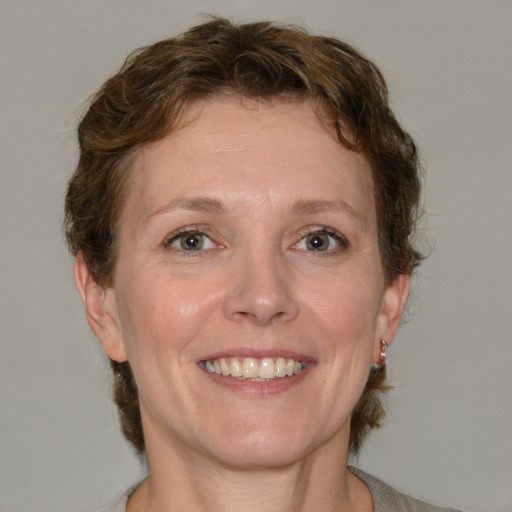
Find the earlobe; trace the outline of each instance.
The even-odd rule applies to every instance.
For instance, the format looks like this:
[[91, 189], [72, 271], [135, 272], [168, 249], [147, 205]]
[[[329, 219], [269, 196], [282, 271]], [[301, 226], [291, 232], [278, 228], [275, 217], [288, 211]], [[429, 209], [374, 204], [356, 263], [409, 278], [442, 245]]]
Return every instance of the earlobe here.
[[99, 341], [104, 351], [109, 358], [119, 362], [123, 362], [127, 360], [126, 353], [123, 342], [120, 329], [115, 301], [115, 293], [113, 288], [104, 288], [94, 281], [91, 275], [82, 253], [80, 251], [75, 258], [74, 275], [75, 283], [78, 291], [82, 299], [87, 319], [91, 329]]
[[382, 362], [381, 354], [382, 350], [382, 345], [381, 340], [385, 340], [386, 345], [390, 345], [395, 337], [409, 294], [410, 276], [405, 274], [399, 274], [391, 284], [386, 289], [383, 295], [382, 304], [377, 326], [377, 338], [375, 342], [374, 359], [374, 364], [380, 365]]

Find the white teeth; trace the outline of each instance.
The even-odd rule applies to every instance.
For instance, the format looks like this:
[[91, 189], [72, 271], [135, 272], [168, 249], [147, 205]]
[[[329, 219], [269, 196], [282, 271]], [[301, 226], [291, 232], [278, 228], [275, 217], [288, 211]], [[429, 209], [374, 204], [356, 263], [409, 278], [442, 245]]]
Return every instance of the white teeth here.
[[259, 377], [259, 373], [258, 364], [256, 360], [252, 358], [245, 358], [242, 366], [243, 370], [243, 377], [247, 379], [251, 378], [255, 378]]
[[222, 375], [226, 376], [230, 375], [230, 366], [229, 366], [224, 358], [223, 358], [219, 360], [221, 368]]
[[259, 370], [259, 377], [265, 379], [270, 379], [275, 377], [276, 375], [275, 366], [273, 360], [270, 358], [266, 358], [261, 361], [261, 362]]
[[276, 377], [284, 377], [287, 375], [286, 370], [286, 362], [284, 358], [283, 357], [279, 357], [276, 361], [275, 367], [276, 371], [275, 372]]
[[230, 373], [232, 377], [241, 377], [242, 375], [242, 366], [237, 358], [232, 358], [231, 361], [230, 369]]
[[295, 375], [302, 373], [305, 368], [305, 363], [290, 358], [286, 359], [280, 356], [276, 359], [270, 358], [264, 358], [260, 360], [250, 357], [243, 358], [242, 363], [239, 358], [234, 357], [229, 359], [223, 358], [212, 360], [208, 360], [204, 362], [204, 368], [210, 373], [215, 373], [219, 375], [235, 377], [244, 380], [248, 380], [263, 381]]

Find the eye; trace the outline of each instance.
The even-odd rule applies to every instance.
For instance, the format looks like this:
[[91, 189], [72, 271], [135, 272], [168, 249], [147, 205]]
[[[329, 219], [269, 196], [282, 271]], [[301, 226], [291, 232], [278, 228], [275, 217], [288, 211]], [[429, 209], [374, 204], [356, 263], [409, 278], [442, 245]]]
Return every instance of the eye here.
[[166, 244], [166, 246], [171, 247], [177, 250], [188, 251], [198, 251], [212, 249], [216, 246], [214, 243], [206, 234], [196, 231], [184, 231], [170, 238]]
[[309, 235], [305, 238], [306, 246], [308, 250], [319, 251], [327, 251], [332, 244], [329, 235], [321, 233], [313, 234]]
[[324, 252], [333, 251], [349, 245], [345, 238], [341, 234], [324, 229], [309, 233], [300, 240], [293, 248], [306, 251]]

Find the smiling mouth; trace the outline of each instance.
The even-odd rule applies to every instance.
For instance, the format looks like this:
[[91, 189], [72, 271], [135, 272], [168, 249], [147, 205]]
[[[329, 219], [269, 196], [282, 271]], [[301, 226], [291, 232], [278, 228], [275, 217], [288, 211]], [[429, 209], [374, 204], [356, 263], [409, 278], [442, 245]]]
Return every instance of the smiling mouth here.
[[250, 357], [241, 358], [235, 357], [230, 358], [222, 358], [202, 361], [199, 366], [208, 372], [240, 380], [255, 381], [270, 381], [276, 379], [288, 377], [302, 373], [306, 367], [306, 363], [294, 359], [281, 357], [257, 359]]

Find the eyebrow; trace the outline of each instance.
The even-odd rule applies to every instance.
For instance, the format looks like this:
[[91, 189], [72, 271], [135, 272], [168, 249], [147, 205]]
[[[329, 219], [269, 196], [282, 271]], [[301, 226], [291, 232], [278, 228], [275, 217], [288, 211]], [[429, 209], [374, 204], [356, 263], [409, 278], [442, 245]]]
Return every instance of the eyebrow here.
[[145, 224], [156, 217], [173, 211], [181, 209], [211, 214], [219, 214], [224, 212], [225, 210], [223, 203], [219, 200], [207, 197], [194, 197], [192, 198], [180, 198], [173, 200], [154, 211], [145, 218], [144, 223]]
[[[298, 200], [292, 207], [290, 212], [295, 215], [309, 215], [333, 212], [334, 213], [345, 213], [350, 215], [363, 229], [368, 230], [368, 220], [366, 216], [358, 212], [345, 202], [341, 200]], [[204, 213], [214, 215], [223, 214], [226, 210], [224, 205], [221, 200], [204, 196], [184, 198], [178, 198], [173, 200], [149, 214], [144, 220], [144, 224], [148, 223], [152, 219], [161, 215], [181, 209]]]
[[366, 216], [355, 210], [348, 204], [341, 200], [327, 201], [329, 200], [298, 200], [293, 206], [291, 212], [294, 214], [303, 215], [307, 215], [334, 212], [332, 213], [348, 213], [364, 230], [368, 231], [368, 220]]

